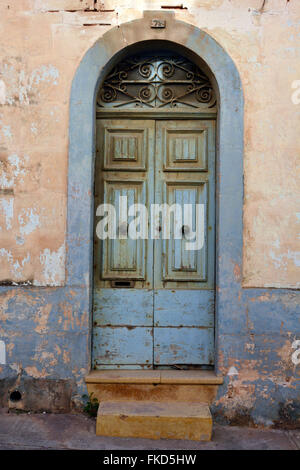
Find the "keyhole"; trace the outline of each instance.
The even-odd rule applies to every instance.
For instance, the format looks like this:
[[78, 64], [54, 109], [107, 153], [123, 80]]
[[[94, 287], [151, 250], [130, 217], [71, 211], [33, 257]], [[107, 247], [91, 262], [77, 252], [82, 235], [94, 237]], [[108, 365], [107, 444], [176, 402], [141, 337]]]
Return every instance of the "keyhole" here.
[[183, 236], [188, 235], [190, 230], [188, 226], [187, 225], [183, 225], [181, 231], [182, 229], [182, 234]]
[[128, 232], [128, 224], [125, 222], [124, 222], [119, 225], [119, 235], [122, 236], [127, 236]]

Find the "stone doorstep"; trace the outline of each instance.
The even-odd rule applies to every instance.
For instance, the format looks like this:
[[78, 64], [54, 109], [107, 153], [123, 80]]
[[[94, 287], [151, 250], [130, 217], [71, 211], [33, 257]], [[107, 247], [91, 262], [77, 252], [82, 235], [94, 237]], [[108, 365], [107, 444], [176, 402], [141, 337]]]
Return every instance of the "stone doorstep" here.
[[207, 441], [211, 440], [212, 430], [212, 417], [209, 408], [207, 404], [199, 403], [175, 402], [177, 403], [160, 403], [149, 401], [141, 401], [113, 402], [105, 401], [99, 404], [97, 419], [96, 434], [100, 436], [125, 437], [156, 439], [178, 439], [202, 441]]
[[218, 386], [223, 383], [223, 378], [215, 375], [214, 371], [198, 371], [148, 370], [100, 370], [92, 371], [86, 378], [86, 382], [89, 395], [97, 399], [100, 403], [104, 401], [138, 401], [173, 402], [198, 402], [210, 404], [214, 401], [217, 393]]
[[223, 382], [223, 376], [217, 376], [214, 371], [196, 370], [93, 370], [86, 376], [85, 380], [87, 384], [111, 384], [115, 383], [126, 384], [159, 384], [204, 385], [221, 385]]
[[87, 383], [88, 392], [90, 397], [97, 399], [99, 403], [106, 401], [141, 401], [164, 402], [197, 402], [210, 404], [215, 401], [219, 385], [195, 384], [190, 385], [184, 384], [146, 383]]

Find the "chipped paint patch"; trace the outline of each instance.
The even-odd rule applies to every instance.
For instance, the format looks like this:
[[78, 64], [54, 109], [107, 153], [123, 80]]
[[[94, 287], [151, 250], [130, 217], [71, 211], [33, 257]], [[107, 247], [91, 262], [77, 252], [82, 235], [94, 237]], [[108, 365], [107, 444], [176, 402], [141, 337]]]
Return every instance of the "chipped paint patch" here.
[[0, 364], [6, 364], [6, 353], [5, 342], [1, 340], [0, 341]]
[[31, 123], [31, 127], [30, 127], [32, 134], [37, 135], [38, 131], [37, 132], [37, 127], [36, 123]]
[[24, 178], [26, 174], [25, 166], [29, 158], [26, 154], [22, 159], [15, 153], [8, 156], [7, 161], [0, 158], [0, 185], [1, 189], [5, 189], [14, 188], [17, 182], [24, 183]]
[[35, 283], [35, 285], [47, 285], [52, 286], [61, 285], [65, 277], [65, 245], [63, 245], [56, 251], [51, 252], [51, 250], [46, 247], [40, 255], [40, 261], [43, 268], [43, 283], [41, 284]]
[[[0, 202], [2, 206], [2, 209], [4, 213], [6, 222], [6, 230], [10, 230], [12, 227], [12, 222], [14, 211], [14, 201], [12, 198], [8, 199], [1, 198]], [[1, 230], [1, 226], [0, 228]]]
[[15, 106], [19, 105], [24, 106], [28, 106], [36, 103], [41, 91], [43, 87], [57, 86], [59, 82], [59, 70], [52, 64], [41, 64], [30, 71], [28, 71], [28, 62], [22, 57], [4, 57], [0, 65], [0, 74], [1, 78], [0, 85], [0, 91], [1, 103], [6, 105]]
[[2, 80], [0, 80], [0, 105], [5, 105], [6, 101], [6, 86], [4, 81]]
[[296, 267], [300, 267], [300, 252], [296, 251], [294, 252], [288, 249], [287, 252], [278, 254], [276, 255], [273, 250], [270, 250], [270, 256], [273, 261], [275, 268], [285, 269], [286, 270], [287, 268], [288, 260], [292, 260], [294, 263]]
[[13, 139], [12, 138], [11, 126], [7, 125], [3, 126], [1, 127], [3, 128], [1, 128], [3, 136], [9, 139]]
[[31, 367], [27, 367], [24, 369], [27, 374], [32, 377], [37, 378], [44, 378], [48, 376], [49, 374], [48, 375], [43, 367], [42, 371], [39, 371], [36, 366], [29, 366]]
[[13, 258], [12, 252], [1, 247], [0, 252], [0, 257], [2, 257], [2, 263], [6, 262], [9, 266], [10, 271], [13, 279], [20, 280], [24, 277], [22, 272], [25, 265], [25, 264], [29, 263], [30, 259], [30, 255], [28, 252], [27, 254], [24, 258], [20, 260], [16, 259]]
[[31, 208], [29, 209], [23, 209], [20, 214], [19, 213], [18, 219], [20, 226], [20, 232], [22, 236], [28, 235], [33, 232], [36, 228], [40, 226], [40, 219], [36, 209], [35, 208]]
[[236, 376], [238, 375], [238, 371], [236, 367], [232, 366], [231, 366], [227, 374], [229, 376]]
[[59, 72], [54, 66], [50, 64], [51, 65], [42, 65], [38, 68], [32, 71], [33, 72], [29, 75], [26, 74], [25, 70], [20, 70], [19, 76], [18, 99], [21, 105], [29, 105], [31, 101], [31, 97], [34, 92], [38, 94], [38, 86], [43, 82], [53, 85], [57, 85], [58, 82]]
[[35, 329], [36, 333], [42, 334], [46, 333], [48, 330], [47, 324], [50, 312], [52, 307], [51, 304], [47, 304], [49, 305], [41, 306], [37, 311], [34, 320], [37, 325]]

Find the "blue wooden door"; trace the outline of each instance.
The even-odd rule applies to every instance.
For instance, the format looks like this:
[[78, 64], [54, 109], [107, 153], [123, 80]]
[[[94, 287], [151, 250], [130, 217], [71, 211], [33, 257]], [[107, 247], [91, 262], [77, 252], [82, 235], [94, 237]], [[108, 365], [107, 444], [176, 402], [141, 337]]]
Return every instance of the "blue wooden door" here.
[[[95, 260], [93, 307], [93, 367], [98, 368], [152, 368], [153, 362], [153, 241], [146, 239], [130, 240], [127, 232], [129, 220], [121, 220], [120, 204], [126, 204], [128, 210], [132, 204], [143, 204], [147, 207], [154, 199], [154, 164], [155, 120], [98, 120], [97, 125], [97, 154], [95, 170], [95, 210], [103, 203], [112, 205], [116, 210], [117, 239], [108, 238], [102, 241], [95, 235], [94, 262]], [[95, 230], [100, 218], [96, 217]]]
[[[99, 240], [95, 232], [93, 316], [93, 367], [130, 369], [177, 366], [184, 367], [213, 363], [214, 291], [214, 204], [215, 170], [214, 121], [181, 120], [167, 121], [166, 120], [97, 120], [97, 155], [95, 171], [95, 210], [102, 203], [108, 203], [115, 207], [118, 238]], [[182, 219], [182, 239], [174, 239], [175, 224], [170, 223], [170, 239], [161, 239], [165, 222], [161, 211], [153, 217], [150, 207], [154, 204], [161, 205], [165, 204], [182, 206], [189, 203], [194, 209], [197, 204], [202, 207], [203, 224], [203, 245], [201, 249], [187, 250], [188, 232], [196, 229], [197, 215], [194, 210], [187, 222]], [[133, 240], [128, 236], [128, 220], [122, 220], [120, 205], [125, 203], [128, 209], [133, 204], [144, 204], [148, 210], [148, 238]], [[99, 220], [96, 216], [95, 229]]]
[[[155, 201], [165, 203], [170, 207], [174, 204], [182, 207], [182, 216], [186, 212], [187, 217], [181, 221], [182, 239], [175, 239], [175, 224], [170, 225], [170, 238], [155, 240], [154, 249], [155, 268], [154, 277], [154, 366], [175, 365], [185, 367], [196, 365], [209, 365], [213, 363], [214, 341], [214, 291], [215, 239], [215, 140], [214, 121], [183, 120], [168, 120], [156, 122], [155, 181]], [[195, 237], [195, 245], [191, 245], [192, 233], [196, 231], [198, 225], [198, 244]], [[192, 212], [187, 211], [192, 207]]]

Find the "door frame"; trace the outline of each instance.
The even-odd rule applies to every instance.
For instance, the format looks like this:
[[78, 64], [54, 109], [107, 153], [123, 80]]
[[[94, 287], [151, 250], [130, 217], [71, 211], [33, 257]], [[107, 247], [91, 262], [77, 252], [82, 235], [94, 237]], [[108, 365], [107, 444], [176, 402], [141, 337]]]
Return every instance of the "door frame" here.
[[[215, 333], [216, 356], [216, 371], [222, 362], [222, 351], [228, 330], [228, 322], [241, 311], [241, 290], [243, 215], [243, 141], [244, 137], [243, 124], [244, 115], [242, 86], [238, 71], [233, 61], [226, 51], [207, 33], [188, 23], [176, 20], [173, 11], [145, 11], [143, 17], [110, 29], [86, 52], [77, 69], [72, 84], [70, 101], [69, 152], [67, 218], [67, 244], [66, 285], [81, 292], [81, 307], [89, 316], [89, 327], [81, 332], [86, 337], [86, 370], [90, 370], [91, 358], [91, 349], [93, 266], [93, 225], [94, 213], [93, 198], [95, 143], [95, 112], [97, 91], [109, 68], [123, 56], [127, 55], [128, 47], [141, 44], [146, 41], [156, 40], [169, 42], [194, 55], [201, 63], [205, 62], [213, 77], [220, 105], [217, 124], [216, 169], [218, 176], [216, 183], [216, 325]], [[153, 17], [166, 21], [166, 29], [159, 30], [149, 27]]]

